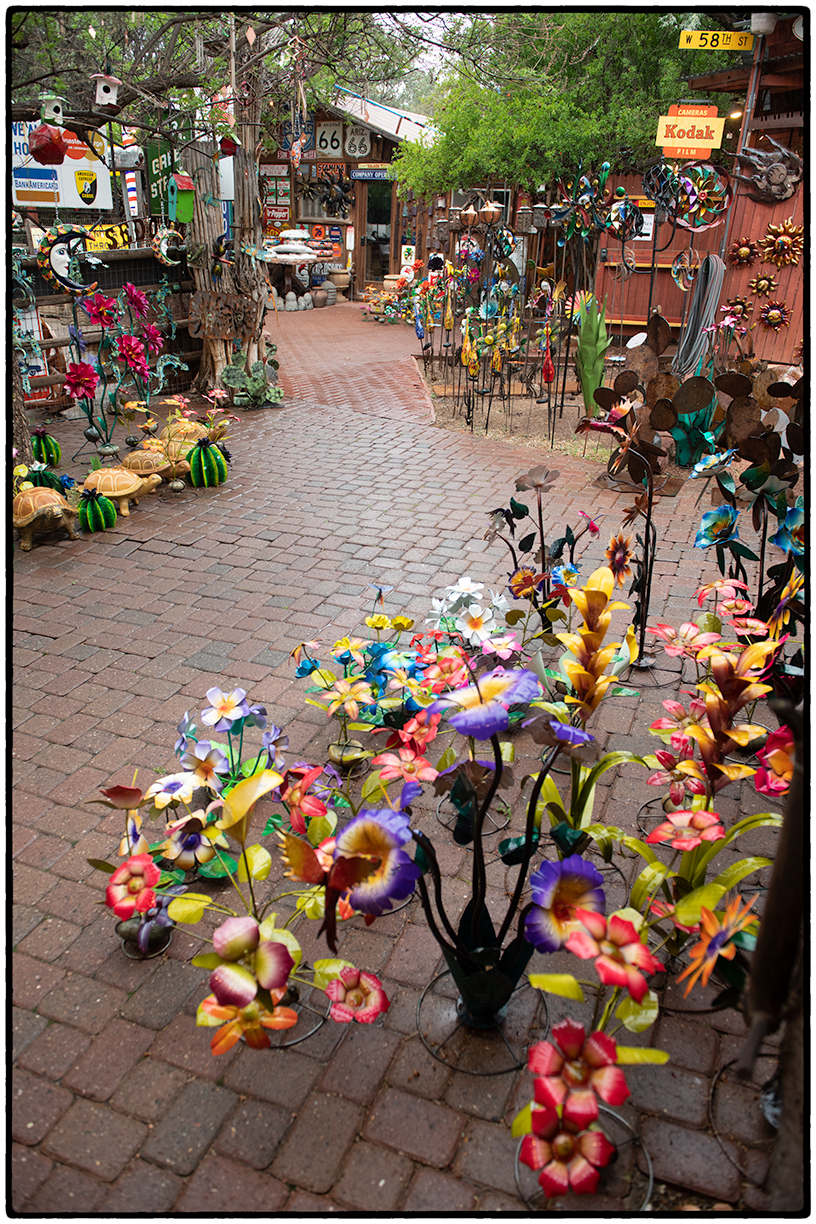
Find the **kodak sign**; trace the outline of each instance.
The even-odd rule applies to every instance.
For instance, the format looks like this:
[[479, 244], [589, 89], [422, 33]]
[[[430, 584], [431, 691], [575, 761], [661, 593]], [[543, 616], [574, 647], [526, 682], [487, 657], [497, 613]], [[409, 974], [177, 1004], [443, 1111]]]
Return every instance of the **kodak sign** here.
[[719, 118], [717, 105], [674, 104], [669, 109], [669, 114], [659, 118], [655, 143], [663, 149], [664, 155], [670, 158], [683, 158], [704, 159], [710, 156], [713, 149], [721, 147], [725, 122], [725, 118]]

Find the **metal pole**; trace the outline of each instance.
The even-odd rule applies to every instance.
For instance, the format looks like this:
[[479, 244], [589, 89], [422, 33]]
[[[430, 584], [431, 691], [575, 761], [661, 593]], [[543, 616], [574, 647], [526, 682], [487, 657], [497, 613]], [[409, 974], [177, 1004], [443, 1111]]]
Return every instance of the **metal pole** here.
[[[740, 130], [737, 152], [741, 154], [746, 146], [746, 139], [755, 104], [761, 63], [765, 47], [765, 36], [757, 34], [751, 75], [745, 109]], [[718, 254], [722, 260], [725, 252], [730, 230], [734, 200], [727, 214]], [[740, 163], [735, 162], [736, 167]], [[738, 186], [735, 187], [735, 195]]]

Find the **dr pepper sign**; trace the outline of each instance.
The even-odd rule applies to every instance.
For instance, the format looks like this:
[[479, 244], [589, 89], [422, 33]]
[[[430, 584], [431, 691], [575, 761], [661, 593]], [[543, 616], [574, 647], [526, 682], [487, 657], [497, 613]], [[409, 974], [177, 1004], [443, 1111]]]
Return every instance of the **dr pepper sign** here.
[[709, 157], [713, 149], [721, 147], [725, 122], [725, 118], [718, 118], [718, 109], [716, 105], [673, 104], [669, 109], [668, 115], [659, 118], [655, 143], [662, 148], [664, 156], [673, 159], [685, 158], [703, 160]]

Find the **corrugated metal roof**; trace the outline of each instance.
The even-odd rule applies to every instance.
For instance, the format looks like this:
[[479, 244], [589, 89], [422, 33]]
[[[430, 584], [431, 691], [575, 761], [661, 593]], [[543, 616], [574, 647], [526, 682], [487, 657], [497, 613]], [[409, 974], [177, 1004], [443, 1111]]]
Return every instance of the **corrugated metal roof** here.
[[425, 116], [372, 101], [338, 87], [338, 91], [332, 103], [328, 104], [329, 109], [392, 139], [429, 143], [433, 138], [433, 128], [429, 119]]

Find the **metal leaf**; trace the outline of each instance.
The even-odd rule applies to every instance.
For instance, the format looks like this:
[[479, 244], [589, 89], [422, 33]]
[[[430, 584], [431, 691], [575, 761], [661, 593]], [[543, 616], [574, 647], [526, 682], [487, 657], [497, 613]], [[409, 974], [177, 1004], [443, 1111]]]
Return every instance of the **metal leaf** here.
[[672, 341], [672, 334], [671, 327], [663, 316], [659, 314], [653, 314], [649, 321], [647, 328], [647, 345], [658, 356], [663, 353]]
[[645, 403], [651, 408], [661, 399], [672, 400], [680, 386], [680, 380], [674, 375], [670, 373], [659, 373], [647, 383]]
[[695, 376], [684, 382], [672, 398], [674, 409], [680, 415], [689, 415], [703, 410], [709, 405], [716, 394], [715, 386], [706, 378], [699, 376]]
[[627, 360], [627, 369], [635, 371], [638, 375], [640, 381], [644, 386], [658, 374], [658, 358], [652, 349], [647, 345], [640, 345], [629, 352]]
[[621, 396], [616, 390], [610, 387], [599, 387], [594, 390], [593, 396], [597, 404], [607, 413], [616, 405], [620, 402]]
[[752, 379], [735, 371], [729, 371], [715, 378], [714, 383], [717, 388], [733, 398], [751, 396], [753, 387]]
[[614, 391], [620, 396], [626, 396], [639, 385], [639, 379], [637, 374], [634, 370], [626, 369], [619, 374], [615, 379], [613, 385]]
[[671, 430], [677, 424], [678, 416], [670, 399], [662, 398], [657, 400], [652, 408], [649, 420], [653, 429], [665, 431]]

